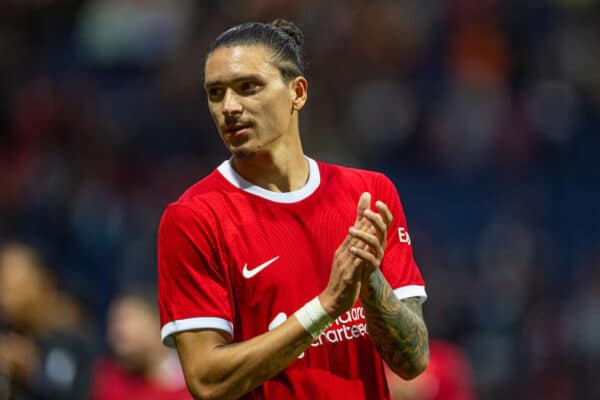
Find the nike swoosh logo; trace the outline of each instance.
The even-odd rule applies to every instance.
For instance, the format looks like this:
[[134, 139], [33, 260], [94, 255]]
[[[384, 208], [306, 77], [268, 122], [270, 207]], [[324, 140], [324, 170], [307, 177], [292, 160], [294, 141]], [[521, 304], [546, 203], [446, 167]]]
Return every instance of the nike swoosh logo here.
[[243, 267], [242, 273], [244, 277], [244, 278], [248, 279], [252, 278], [279, 258], [279, 256], [277, 256], [272, 259], [250, 270], [247, 267], [247, 262]]

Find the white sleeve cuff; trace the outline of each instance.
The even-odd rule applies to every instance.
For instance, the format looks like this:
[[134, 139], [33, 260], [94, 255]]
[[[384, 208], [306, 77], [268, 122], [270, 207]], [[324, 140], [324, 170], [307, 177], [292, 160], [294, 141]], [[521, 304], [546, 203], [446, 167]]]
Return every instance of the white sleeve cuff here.
[[403, 299], [411, 297], [419, 297], [422, 305], [427, 298], [427, 295], [424, 286], [414, 285], [409, 285], [398, 288], [394, 289], [394, 293], [398, 299]]
[[184, 331], [200, 329], [214, 329], [227, 332], [233, 338], [233, 324], [226, 319], [214, 317], [199, 317], [193, 318], [170, 321], [161, 328], [161, 336], [163, 344], [169, 347], [175, 347], [174, 339], [172, 335]]

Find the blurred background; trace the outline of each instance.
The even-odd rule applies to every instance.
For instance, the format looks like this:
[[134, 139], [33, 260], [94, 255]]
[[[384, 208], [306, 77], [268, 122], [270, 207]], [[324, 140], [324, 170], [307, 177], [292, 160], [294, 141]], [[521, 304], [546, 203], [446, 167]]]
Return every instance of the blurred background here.
[[[385, 172], [397, 185], [408, 220], [416, 258], [427, 283], [429, 298], [423, 308], [431, 336], [453, 346], [460, 356], [475, 397], [482, 399], [600, 399], [600, 186], [600, 2], [593, 0], [349, 0], [342, 2], [283, 0], [242, 1], [142, 0], [2, 0], [0, 6], [0, 272], [0, 376], [0, 398], [82, 398], [99, 373], [98, 357], [111, 357], [127, 372], [147, 371], [154, 383], [172, 360], [155, 348], [153, 360], [130, 364], [132, 349], [115, 349], [114, 321], [119, 302], [131, 294], [131, 286], [153, 288], [156, 280], [156, 234], [163, 208], [228, 156], [208, 115], [202, 84], [203, 58], [208, 44], [228, 26], [250, 20], [269, 21], [279, 16], [293, 20], [304, 30], [310, 101], [302, 113], [301, 130], [307, 154], [320, 160]], [[442, 399], [431, 391], [397, 398]], [[163, 388], [181, 388], [181, 376], [176, 374]], [[138, 326], [159, 326], [151, 314]], [[49, 332], [62, 334], [48, 348]], [[148, 296], [137, 293], [137, 308]], [[136, 352], [149, 355], [151, 343]], [[6, 350], [20, 348], [16, 357]], [[24, 290], [36, 282], [39, 289]]]

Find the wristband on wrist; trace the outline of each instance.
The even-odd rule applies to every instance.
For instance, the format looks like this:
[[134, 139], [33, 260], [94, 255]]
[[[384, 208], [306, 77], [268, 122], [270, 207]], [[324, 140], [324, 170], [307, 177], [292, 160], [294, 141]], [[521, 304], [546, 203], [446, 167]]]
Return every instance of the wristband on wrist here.
[[317, 296], [296, 311], [294, 315], [302, 326], [308, 331], [313, 338], [317, 339], [322, 332], [332, 324], [334, 320], [329, 316], [322, 306]]

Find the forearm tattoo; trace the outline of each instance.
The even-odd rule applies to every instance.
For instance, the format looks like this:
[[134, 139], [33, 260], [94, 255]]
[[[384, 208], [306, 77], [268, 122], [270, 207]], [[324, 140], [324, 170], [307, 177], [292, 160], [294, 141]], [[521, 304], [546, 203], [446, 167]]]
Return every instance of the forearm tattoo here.
[[402, 371], [402, 375], [415, 376], [419, 371], [419, 367], [423, 361], [428, 359], [428, 336], [427, 329], [423, 320], [419, 299], [414, 297], [400, 300], [396, 297], [388, 283], [380, 271], [377, 270], [371, 274], [368, 284], [362, 290], [361, 301], [365, 311], [369, 335], [374, 341], [379, 352], [391, 368], [396, 372]]

